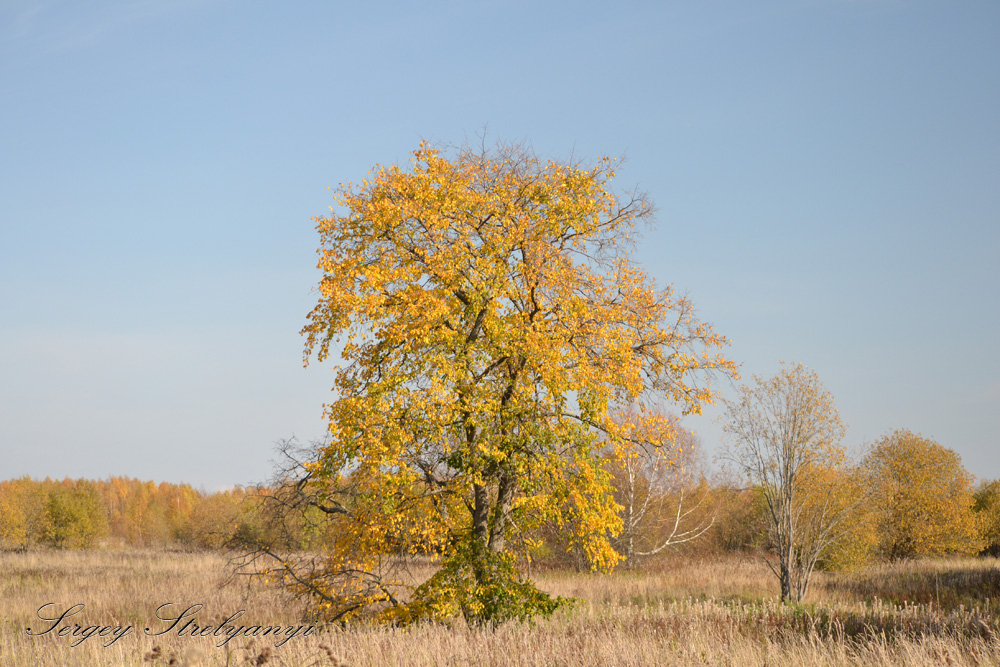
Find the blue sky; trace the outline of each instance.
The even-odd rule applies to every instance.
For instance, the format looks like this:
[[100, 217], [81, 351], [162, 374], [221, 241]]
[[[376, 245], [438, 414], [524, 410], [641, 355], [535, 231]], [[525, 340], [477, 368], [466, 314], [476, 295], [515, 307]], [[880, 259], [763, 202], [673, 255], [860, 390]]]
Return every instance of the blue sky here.
[[[957, 451], [973, 474], [1000, 478], [1000, 303], [1000, 4], [990, 1], [801, 0], [796, 2], [454, 3], [187, 1], [6, 1], [0, 13], [0, 478], [125, 475], [215, 488], [266, 479], [275, 440], [318, 438], [333, 378], [329, 364], [302, 369], [299, 331], [314, 300], [316, 234], [311, 219], [332, 204], [327, 187], [362, 177], [375, 163], [404, 162], [420, 140], [459, 143], [488, 127], [490, 137], [526, 141], [546, 157], [628, 155], [617, 183], [646, 190], [658, 206], [658, 226], [646, 233], [635, 256], [658, 281], [692, 297], [700, 316], [733, 341], [729, 351], [745, 375], [777, 373], [780, 360], [804, 363], [819, 373], [849, 425], [846, 442], [855, 447], [906, 426]], [[714, 453], [721, 432], [710, 411], [688, 421]]]

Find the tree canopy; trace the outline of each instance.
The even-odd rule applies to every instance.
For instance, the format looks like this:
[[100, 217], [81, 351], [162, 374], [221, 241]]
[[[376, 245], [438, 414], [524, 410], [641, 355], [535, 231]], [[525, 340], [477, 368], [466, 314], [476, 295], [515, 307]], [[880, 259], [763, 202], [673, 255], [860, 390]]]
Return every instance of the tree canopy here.
[[[339, 187], [331, 216], [316, 219], [321, 238], [319, 300], [306, 325], [306, 360], [341, 353], [334, 385], [336, 398], [325, 407], [331, 441], [304, 467], [315, 489], [343, 474], [348, 483], [320, 493], [316, 502], [338, 526], [323, 566], [290, 575], [301, 590], [321, 600], [329, 617], [344, 618], [373, 603], [391, 618], [463, 614], [471, 620], [495, 620], [547, 610], [549, 601], [514, 572], [514, 555], [525, 552], [527, 530], [546, 520], [564, 527], [595, 568], [611, 568], [620, 558], [608, 538], [622, 527], [600, 452], [608, 447], [629, 448], [634, 430], [654, 433], [663, 416], [646, 410], [630, 421], [615, 420], [616, 406], [663, 398], [694, 414], [713, 398], [709, 373], [736, 375], [735, 365], [719, 352], [727, 341], [698, 319], [689, 300], [657, 286], [629, 257], [638, 224], [649, 220], [653, 209], [643, 195], [612, 190], [615, 160], [604, 157], [592, 165], [542, 160], [517, 145], [442, 150], [421, 142], [408, 167], [375, 167], [362, 182]], [[441, 569], [403, 604], [394, 591], [400, 580], [384, 575], [387, 556], [428, 552], [443, 558]]]

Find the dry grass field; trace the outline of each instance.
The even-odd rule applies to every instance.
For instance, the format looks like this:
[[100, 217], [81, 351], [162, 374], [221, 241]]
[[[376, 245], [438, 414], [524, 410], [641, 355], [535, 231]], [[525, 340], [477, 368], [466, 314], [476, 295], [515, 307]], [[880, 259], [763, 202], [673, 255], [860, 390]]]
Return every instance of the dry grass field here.
[[[144, 630], [161, 633], [171, 625], [156, 618], [157, 606], [175, 602], [160, 613], [178, 615], [190, 605], [204, 605], [194, 622], [211, 626], [244, 609], [237, 624], [299, 628], [303, 609], [272, 590], [247, 593], [238, 585], [219, 588], [226, 572], [224, 557], [215, 554], [124, 551], [51, 552], [0, 555], [0, 667], [69, 666], [280, 666], [387, 665], [520, 666], [733, 665], [856, 665], [971, 666], [1000, 665], [1000, 563], [994, 559], [916, 562], [845, 576], [820, 574], [806, 605], [780, 605], [774, 598], [775, 586], [764, 564], [750, 560], [686, 561], [662, 566], [658, 571], [599, 575], [560, 571], [536, 573], [538, 585], [551, 593], [579, 598], [580, 603], [546, 621], [481, 630], [458, 623], [447, 626], [321, 628], [275, 647], [280, 637], [235, 638], [221, 647], [222, 637], [177, 636], [180, 625], [158, 637], [146, 636]], [[40, 620], [36, 612], [45, 603], [60, 603], [42, 611], [53, 619], [76, 603], [85, 605], [79, 613], [60, 622]], [[80, 635], [89, 626], [110, 626], [104, 637]], [[133, 629], [112, 643], [116, 626]]]

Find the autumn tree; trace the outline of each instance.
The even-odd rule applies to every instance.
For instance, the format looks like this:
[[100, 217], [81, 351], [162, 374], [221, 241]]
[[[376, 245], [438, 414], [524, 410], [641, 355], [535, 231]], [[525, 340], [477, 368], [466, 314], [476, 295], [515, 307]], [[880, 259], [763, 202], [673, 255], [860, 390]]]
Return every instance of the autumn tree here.
[[864, 469], [873, 497], [872, 507], [876, 514], [880, 540], [877, 548], [880, 555], [892, 559], [953, 553], [970, 554], [978, 552], [982, 545], [974, 512], [973, 477], [963, 466], [956, 452], [906, 429], [898, 429], [884, 436], [876, 442], [864, 462]]
[[226, 549], [237, 540], [245, 544], [249, 541], [260, 541], [261, 535], [262, 512], [260, 498], [265, 491], [248, 490], [242, 487], [215, 492], [206, 496], [194, 507], [187, 524], [185, 539], [192, 546], [205, 549]]
[[[307, 362], [314, 352], [320, 361], [339, 351], [343, 364], [336, 370], [334, 401], [326, 406], [331, 442], [305, 468], [309, 495], [335, 528], [325, 559], [282, 573], [294, 588], [313, 597], [328, 618], [348, 618], [373, 605], [394, 620], [462, 615], [471, 622], [489, 622], [550, 611], [556, 604], [516, 571], [514, 556], [528, 548], [523, 536], [543, 521], [562, 526], [595, 568], [609, 569], [621, 558], [608, 541], [622, 526], [600, 453], [608, 445], [624, 449], [633, 446], [632, 426], [614, 422], [613, 406], [639, 402], [654, 395], [678, 404], [684, 413], [697, 413], [713, 396], [706, 372], [735, 373], [734, 365], [717, 351], [726, 341], [695, 317], [690, 301], [660, 288], [628, 258], [637, 224], [649, 220], [652, 208], [643, 196], [612, 191], [615, 161], [605, 158], [590, 166], [543, 160], [516, 146], [460, 148], [445, 152], [422, 142], [407, 167], [377, 167], [359, 184], [339, 187], [330, 217], [316, 219], [321, 238], [319, 300], [305, 328]], [[384, 574], [393, 556], [429, 552], [441, 557], [441, 569], [402, 602], [399, 579]], [[641, 427], [662, 418], [643, 412]]]
[[47, 495], [41, 483], [26, 476], [21, 478], [0, 482], [0, 548], [25, 551], [44, 540], [45, 534]]
[[44, 484], [46, 494], [45, 513], [43, 534], [45, 543], [58, 548], [88, 548], [94, 546], [98, 540], [107, 534], [107, 515], [99, 493], [94, 483], [87, 480], [73, 480], [67, 479], [60, 482], [48, 482]]
[[740, 387], [738, 396], [726, 402], [725, 428], [728, 438], [726, 458], [743, 477], [759, 488], [765, 502], [772, 558], [766, 562], [779, 580], [782, 600], [801, 600], [807, 592], [812, 573], [823, 554], [844, 536], [844, 521], [856, 504], [857, 498], [843, 493], [839, 483], [845, 477], [838, 474], [846, 465], [846, 452], [840, 445], [844, 429], [830, 393], [824, 387], [815, 372], [797, 364], [783, 367], [777, 375], [768, 379], [754, 375], [752, 385]]

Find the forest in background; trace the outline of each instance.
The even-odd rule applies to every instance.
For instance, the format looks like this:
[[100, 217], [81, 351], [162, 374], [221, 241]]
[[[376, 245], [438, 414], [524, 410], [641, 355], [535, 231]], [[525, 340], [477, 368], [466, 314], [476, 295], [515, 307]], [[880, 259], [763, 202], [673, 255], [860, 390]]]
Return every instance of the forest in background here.
[[0, 544], [4, 550], [26, 551], [37, 548], [82, 549], [105, 547], [168, 547], [199, 549], [217, 549], [238, 527], [252, 524], [254, 499], [261, 491], [242, 488], [212, 493], [196, 489], [187, 484], [159, 483], [118, 476], [96, 481], [87, 479], [37, 480], [26, 477], [0, 482]]
[[[293, 485], [242, 487], [211, 493], [187, 485], [116, 477], [99, 480], [78, 479], [40, 480], [24, 477], [0, 482], [0, 550], [25, 551], [39, 549], [152, 548], [216, 550], [248, 543], [265, 544], [284, 549], [320, 549], [329, 536], [325, 514], [307, 503], [290, 513], [288, 498], [302, 491]], [[614, 540], [615, 547], [626, 557], [625, 567], [645, 566], [674, 554], [704, 557], [769, 550], [766, 508], [759, 487], [740, 488], [731, 482], [709, 481], [704, 475], [682, 474], [683, 465], [670, 473], [650, 461], [634, 471], [609, 458], [616, 498], [623, 516], [624, 529]], [[986, 480], [973, 487], [972, 477], [962, 468], [967, 488], [954, 490], [950, 497], [939, 489], [931, 495], [903, 494], [899, 488], [889, 503], [900, 509], [893, 517], [873, 506], [852, 516], [854, 537], [825, 557], [825, 569], [846, 570], [877, 560], [946, 555], [1000, 555], [1000, 480]], [[554, 526], [521, 537], [530, 541], [533, 565], [588, 569], [583, 555], [568, 548]], [[348, 484], [343, 478], [331, 484]]]

